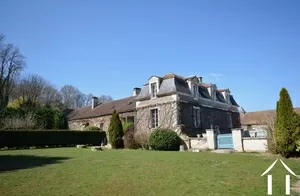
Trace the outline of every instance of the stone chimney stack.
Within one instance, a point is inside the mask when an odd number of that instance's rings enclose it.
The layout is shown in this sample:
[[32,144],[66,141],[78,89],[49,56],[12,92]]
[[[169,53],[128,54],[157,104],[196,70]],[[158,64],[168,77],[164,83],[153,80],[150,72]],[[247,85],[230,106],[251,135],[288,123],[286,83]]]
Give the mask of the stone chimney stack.
[[141,88],[137,88],[137,87],[133,89],[133,96],[137,96],[141,91]]
[[94,109],[98,104],[98,98],[96,97],[92,97],[92,109]]

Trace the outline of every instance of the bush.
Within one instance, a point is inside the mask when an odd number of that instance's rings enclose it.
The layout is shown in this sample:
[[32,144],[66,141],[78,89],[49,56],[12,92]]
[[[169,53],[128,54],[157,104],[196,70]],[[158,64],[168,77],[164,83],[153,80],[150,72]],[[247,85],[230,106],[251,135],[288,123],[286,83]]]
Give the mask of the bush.
[[98,127],[94,126],[88,126],[84,128],[85,131],[89,131],[98,130],[102,130]]
[[151,133],[151,131],[136,131],[134,134],[134,139],[136,143],[139,148],[147,149],[148,151],[149,147],[149,140]]
[[286,89],[284,87],[280,92],[280,98],[277,104],[276,113],[275,134],[276,144],[276,148],[277,152],[281,154],[284,157],[288,157],[292,155],[292,154],[296,152],[296,141],[297,141],[299,137],[294,134],[296,131],[295,121],[293,107],[290,97]]
[[134,127],[132,126],[128,128],[124,136],[124,147],[130,149],[135,149],[139,148],[139,146],[135,140],[134,136],[135,132]]
[[[59,110],[55,109],[47,108],[37,108],[29,110],[28,109],[20,108],[6,108],[3,113],[2,115],[2,119],[6,119],[6,121],[17,122],[18,126],[14,125],[15,126],[10,126],[2,120],[2,124],[6,127],[2,127],[5,129],[64,129],[68,128],[67,121],[67,120],[63,112]],[[29,117],[30,115],[30,124],[33,125],[34,123],[34,127],[26,125],[26,123],[25,122],[24,126],[18,121],[28,121]]]
[[119,117],[119,116],[115,109],[110,120],[110,124],[108,130],[110,143],[113,149],[119,149],[124,147],[123,138],[123,129],[122,124]]
[[154,150],[165,151],[179,151],[179,147],[181,143],[181,140],[177,134],[173,131],[169,129],[158,129],[153,132],[152,133],[149,140],[150,147]]
[[26,113],[24,117],[17,117],[19,116],[12,117],[8,117],[3,119],[2,122],[3,124],[2,129],[5,130],[12,130],[29,129],[36,129],[34,128],[38,127],[37,122],[33,114],[29,113],[27,115]]
[[0,131],[0,148],[6,146],[10,148],[13,147],[24,147],[37,146],[41,147],[50,146],[73,146],[78,144],[93,145],[101,145],[106,137],[106,133],[101,131],[81,131],[59,130],[61,131],[51,130],[44,131],[40,130],[36,130],[34,131]]
[[134,125],[135,124],[128,122],[124,122],[123,120],[122,125],[124,134],[128,131],[126,130],[130,130]]

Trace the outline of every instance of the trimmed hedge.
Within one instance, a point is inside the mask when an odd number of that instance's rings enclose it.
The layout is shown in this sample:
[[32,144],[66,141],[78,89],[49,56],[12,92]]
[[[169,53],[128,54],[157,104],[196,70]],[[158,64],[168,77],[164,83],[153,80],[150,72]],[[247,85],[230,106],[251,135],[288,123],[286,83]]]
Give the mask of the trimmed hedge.
[[161,151],[179,151],[180,143],[181,145],[181,140],[179,136],[173,130],[167,129],[156,129],[156,130],[152,132],[150,137],[149,142],[151,149]]
[[78,144],[93,145],[101,145],[102,142],[105,142],[106,133],[102,131],[82,131],[60,130],[57,131],[53,130],[41,130],[43,131],[37,130],[39,131],[0,131],[0,148],[6,147],[10,148],[15,147],[28,147],[32,146],[41,147],[50,146],[48,147],[63,146],[73,146]]

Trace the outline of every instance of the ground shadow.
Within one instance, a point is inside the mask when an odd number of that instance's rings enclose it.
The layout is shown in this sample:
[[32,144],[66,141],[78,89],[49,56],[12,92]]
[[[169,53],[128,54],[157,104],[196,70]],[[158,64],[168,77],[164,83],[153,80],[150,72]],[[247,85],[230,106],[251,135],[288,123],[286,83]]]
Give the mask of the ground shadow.
[[40,167],[45,165],[52,164],[60,163],[64,160],[70,159],[67,157],[48,157],[44,156],[24,155],[0,155],[0,172],[11,171],[15,170],[26,169],[36,167]]

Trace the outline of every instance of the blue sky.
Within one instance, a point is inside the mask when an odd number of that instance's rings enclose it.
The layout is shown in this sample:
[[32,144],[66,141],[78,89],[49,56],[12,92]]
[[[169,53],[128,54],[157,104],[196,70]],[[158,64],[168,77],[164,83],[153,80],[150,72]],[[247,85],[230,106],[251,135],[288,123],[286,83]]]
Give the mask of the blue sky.
[[285,86],[290,93],[294,106],[300,106],[299,76],[300,68],[300,1],[251,0],[247,1],[234,0],[226,1],[214,1],[138,0],[115,1],[89,0],[52,0],[44,1],[36,0],[20,1],[13,0],[7,1],[1,0],[0,32],[6,35],[6,40],[18,46],[26,57],[27,67],[26,72],[39,74],[50,81],[58,87],[71,83],[85,93],[92,93],[96,95],[109,94],[115,99],[131,96],[133,87],[141,87],[151,75],[164,75],[171,72],[184,76],[199,75],[203,77],[204,82],[216,83],[219,88],[230,88],[237,102],[244,107],[246,111],[262,110],[275,108],[280,89]]

